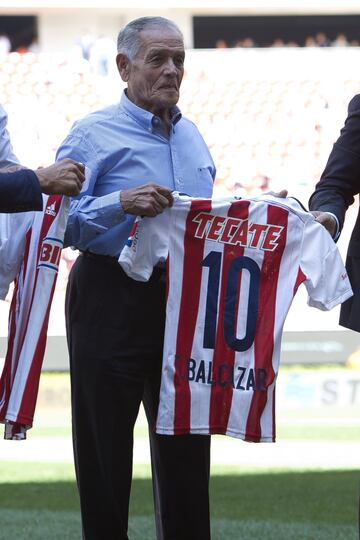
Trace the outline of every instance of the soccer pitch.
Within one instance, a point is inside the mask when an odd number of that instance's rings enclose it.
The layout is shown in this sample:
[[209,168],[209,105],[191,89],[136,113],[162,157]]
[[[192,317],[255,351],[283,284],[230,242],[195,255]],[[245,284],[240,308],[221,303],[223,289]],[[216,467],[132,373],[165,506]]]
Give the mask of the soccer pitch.
[[[359,419],[353,408],[334,408],[330,419],[320,410],[283,411],[279,405],[278,416],[278,442],[274,444],[251,444],[226,437],[214,437],[212,443],[211,507],[213,540],[356,540],[359,484],[360,454]],[[0,521],[0,540],[69,540],[81,538],[79,506],[72,462],[68,378],[67,374],[43,376],[35,426],[29,433],[27,442],[0,441]],[[135,431],[134,474],[131,502],[129,536],[131,540],[155,540],[146,420],[141,410]]]

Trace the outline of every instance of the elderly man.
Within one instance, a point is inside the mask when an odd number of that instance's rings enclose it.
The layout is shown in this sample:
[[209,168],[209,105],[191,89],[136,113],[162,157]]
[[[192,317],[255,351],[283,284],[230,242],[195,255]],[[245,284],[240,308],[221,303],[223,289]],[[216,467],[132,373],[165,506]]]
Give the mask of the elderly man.
[[14,153],[7,128],[7,115],[4,109],[0,104],[0,212],[19,212],[42,209],[42,199],[41,192],[48,194],[62,194],[71,196],[79,194],[84,178],[84,166],[68,159],[45,168],[34,171],[22,167]]
[[210,538],[208,492],[210,439],[206,436],[168,436],[154,434],[153,429],[158,406],[165,313],[165,277],[163,268],[155,268],[149,283],[134,282],[124,274],[116,260],[130,234],[136,215],[155,216],[172,204],[172,189],[194,196],[211,197],[215,169],[211,156],[195,124],[183,118],[177,105],[184,68],[184,47],[182,33],[172,21],[158,17],[144,17],[131,22],[119,33],[117,63],[120,76],[128,85],[119,103],[95,113],[76,123],[59,150],[58,157],[71,157],[87,164],[87,190],[72,203],[65,242],[82,251],[70,275],[66,304],[67,330],[71,369],[74,447],[77,477],[80,494],[84,539],[127,539],[128,511],[132,471],[133,428],[142,400],[149,423],[157,538],[167,540],[206,540]]

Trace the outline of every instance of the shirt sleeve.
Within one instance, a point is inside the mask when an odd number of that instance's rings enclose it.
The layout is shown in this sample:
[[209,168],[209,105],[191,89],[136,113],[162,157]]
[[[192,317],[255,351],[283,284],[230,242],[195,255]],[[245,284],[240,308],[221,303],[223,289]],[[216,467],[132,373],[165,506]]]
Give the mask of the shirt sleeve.
[[107,231],[113,226],[124,221],[125,215],[120,203],[120,191],[116,191],[102,196],[93,196],[94,188],[97,178],[101,173],[101,164],[97,158],[96,150],[91,144],[84,134],[76,133],[68,136],[62,144],[59,149],[56,156],[57,160],[66,158],[70,158],[85,164],[85,179],[84,186],[81,192],[77,197],[72,199],[70,209],[68,222],[65,237],[65,246],[74,246],[79,249],[86,250],[90,241]]
[[303,248],[300,266],[302,272],[305,276],[305,284],[308,294],[308,304],[313,307],[323,310],[329,310],[348,299],[353,294],[348,276],[338,249],[327,230],[321,225],[314,221],[310,221],[306,224],[303,242]]
[[34,212],[25,212],[27,213],[7,214],[0,214],[0,299],[5,299],[10,285],[18,274],[23,260],[26,236],[26,234],[32,223],[34,218]]
[[337,217],[334,213],[330,212],[326,212],[330,215],[335,219],[336,225],[335,234],[334,232],[333,236],[332,236],[335,242],[337,241],[340,235],[340,226],[339,221]]
[[144,282],[149,280],[152,274],[154,268],[158,263],[166,261],[168,255],[169,243],[169,235],[170,215],[171,209],[166,209],[163,213],[151,218],[150,217],[138,218],[135,222],[129,238],[121,252],[119,258],[119,262],[126,274],[135,280]]
[[15,165],[19,164],[19,160],[15,155],[12,147],[9,134],[7,128],[7,115],[3,107],[0,104],[0,169],[8,166]]

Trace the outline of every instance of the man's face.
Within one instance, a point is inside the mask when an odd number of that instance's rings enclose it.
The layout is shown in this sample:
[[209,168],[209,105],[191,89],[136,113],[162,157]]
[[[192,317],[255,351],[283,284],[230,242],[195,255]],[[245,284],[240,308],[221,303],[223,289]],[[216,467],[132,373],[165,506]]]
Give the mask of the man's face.
[[168,111],[172,107],[178,102],[180,85],[183,77],[185,52],[182,38],[175,30],[161,27],[152,27],[140,32],[140,46],[137,54],[131,63],[122,55],[118,55],[118,66],[121,76],[128,84],[128,97],[138,106],[160,116],[164,116]]

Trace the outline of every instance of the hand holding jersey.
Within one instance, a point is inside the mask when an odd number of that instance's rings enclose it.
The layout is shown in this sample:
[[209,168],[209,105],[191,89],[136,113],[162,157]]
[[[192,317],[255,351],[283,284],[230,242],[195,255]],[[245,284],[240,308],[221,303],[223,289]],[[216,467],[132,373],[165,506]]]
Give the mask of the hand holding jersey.
[[47,167],[41,168],[34,171],[39,180],[41,191],[46,194],[51,195],[60,195],[75,196],[80,193],[85,178],[84,169],[84,165],[71,159],[63,159]]
[[331,213],[319,211],[311,211],[312,215],[314,216],[316,221],[322,225],[323,225],[333,238],[335,237],[338,228],[338,224],[335,218]]
[[166,208],[171,207],[173,203],[173,198],[170,189],[153,183],[148,183],[131,189],[120,191],[120,203],[125,213],[144,216],[153,217],[162,212]]

